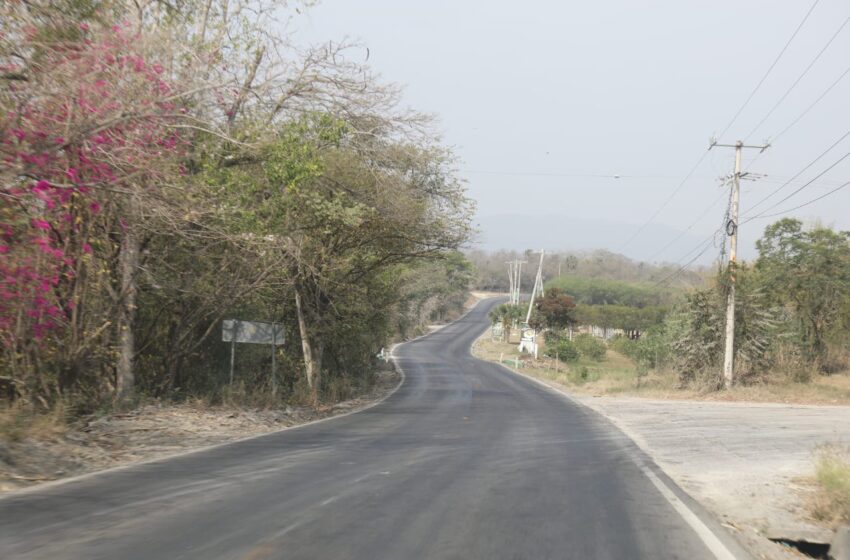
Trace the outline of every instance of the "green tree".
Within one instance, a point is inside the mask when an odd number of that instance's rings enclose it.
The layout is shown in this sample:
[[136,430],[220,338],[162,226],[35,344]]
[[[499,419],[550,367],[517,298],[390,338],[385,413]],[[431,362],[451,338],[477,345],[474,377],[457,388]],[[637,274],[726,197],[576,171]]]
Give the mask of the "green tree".
[[524,318],[524,311],[520,305],[515,305],[507,304],[501,304],[490,311],[489,317],[494,325],[498,323],[502,324],[503,330],[506,340],[509,340],[513,325],[517,323]]
[[[685,384],[700,380],[710,387],[719,389],[722,385],[722,361],[724,352],[725,318],[727,291],[723,279],[719,278],[713,287],[688,293],[683,303],[675,307],[666,319],[664,327],[681,381]],[[756,380],[758,376],[766,372],[771,364],[770,346],[775,340],[775,335],[778,324],[777,311],[772,305],[751,269],[742,265],[738,271],[738,283],[736,295],[735,346],[734,360],[737,379],[745,383]]]
[[544,296],[535,303],[535,309],[536,313],[532,315],[531,322],[531,326],[536,329],[541,329],[546,328],[561,331],[569,326],[575,324],[575,320],[574,313],[576,305],[573,298],[557,288],[551,288],[545,291]]
[[838,232],[822,227],[804,230],[800,221],[786,218],[767,227],[762,238],[756,244],[759,254],[755,267],[766,290],[776,303],[790,309],[798,322],[801,346],[805,356],[820,368],[825,370],[826,342],[830,332],[842,322],[842,308],[846,309],[850,293],[850,232]]

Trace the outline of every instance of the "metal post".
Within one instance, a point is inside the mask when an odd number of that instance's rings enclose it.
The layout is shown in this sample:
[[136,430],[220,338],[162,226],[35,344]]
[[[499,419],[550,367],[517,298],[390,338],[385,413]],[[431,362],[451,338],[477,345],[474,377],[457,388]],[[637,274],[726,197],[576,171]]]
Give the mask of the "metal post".
[[277,383],[276,376],[276,323],[272,322],[272,374],[271,378],[272,390],[273,394],[276,394]]
[[518,260],[517,263],[516,288],[516,300],[514,303],[519,306],[519,294],[522,293],[522,266],[526,262]]
[[541,283],[542,268],[544,256],[544,250],[541,250],[539,264],[532,291],[530,298],[529,305],[527,313],[525,322],[528,323],[533,309],[534,300],[537,293],[538,287]]
[[735,169],[733,179],[732,205],[730,221],[727,225],[727,232],[730,238],[729,271],[729,281],[726,318],[724,368],[724,385],[726,389],[731,388],[734,380],[734,350],[736,267],[740,190],[741,158],[743,143],[738,141],[735,146]]
[[515,281],[514,261],[508,261],[507,263],[509,267],[509,295],[510,293],[509,299],[509,303],[512,304],[514,303]]
[[239,320],[234,320],[233,325],[233,330],[231,342],[230,374],[229,384],[232,386],[234,379],[235,355],[235,350],[236,340],[238,333]]

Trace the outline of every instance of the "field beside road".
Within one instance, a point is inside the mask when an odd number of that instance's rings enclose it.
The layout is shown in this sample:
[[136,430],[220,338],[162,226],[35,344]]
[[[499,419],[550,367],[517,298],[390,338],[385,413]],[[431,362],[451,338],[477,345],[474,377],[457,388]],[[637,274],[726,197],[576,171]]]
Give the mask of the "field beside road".
[[850,405],[850,372],[816,376],[809,382],[796,382],[790,379],[774,380],[768,383],[746,386],[736,386],[730,391],[718,391],[708,388],[682,388],[675,372],[669,370],[641,372],[629,358],[609,349],[603,360],[597,361],[581,357],[576,362],[564,363],[543,356],[542,345],[538,360],[519,351],[517,344],[493,340],[488,331],[475,342],[474,353],[477,357],[490,361],[499,362],[533,376],[562,384],[575,394],[602,396],[632,396],[661,399],[678,399],[714,401],[783,403],[787,404]]

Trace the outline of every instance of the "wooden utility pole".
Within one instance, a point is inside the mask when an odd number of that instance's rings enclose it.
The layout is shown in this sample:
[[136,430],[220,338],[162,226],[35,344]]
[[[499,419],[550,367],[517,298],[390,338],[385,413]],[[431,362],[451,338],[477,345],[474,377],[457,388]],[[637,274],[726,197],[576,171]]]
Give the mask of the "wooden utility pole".
[[736,283],[737,251],[739,213],[740,199],[740,180],[746,174],[741,173],[742,148],[754,148],[764,151],[771,145],[754,146],[744,145],[742,141],[737,141],[734,145],[718,144],[716,140],[712,140],[709,150],[715,146],[735,148],[735,165],[732,184],[732,193],[730,215],[725,227],[730,240],[729,267],[729,281],[727,301],[725,336],[724,365],[723,369],[724,387],[730,390],[734,381],[734,347],[735,325],[735,311],[736,303],[735,299]]

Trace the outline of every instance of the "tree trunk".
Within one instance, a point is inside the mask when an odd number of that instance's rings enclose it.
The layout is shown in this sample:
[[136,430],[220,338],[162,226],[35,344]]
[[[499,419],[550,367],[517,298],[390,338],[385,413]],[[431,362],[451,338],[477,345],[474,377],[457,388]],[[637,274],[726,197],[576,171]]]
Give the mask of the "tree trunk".
[[119,355],[116,368],[116,381],[115,400],[120,402],[132,397],[134,390],[134,375],[133,364],[135,352],[135,344],[133,328],[136,307],[135,302],[137,289],[136,274],[139,264],[139,242],[132,228],[128,228],[123,239],[119,257],[119,269],[121,280],[121,303],[119,307],[117,324],[118,334]]
[[309,389],[310,388],[315,400],[317,395],[316,378],[317,373],[316,369],[315,356],[311,344],[300,292],[299,288],[297,285],[294,291],[297,317],[304,361],[306,378]]
[[324,344],[321,338],[313,348],[313,354],[314,362],[313,366],[314,370],[313,391],[313,400],[315,404],[318,404],[318,393],[321,382],[323,357],[324,355]]

